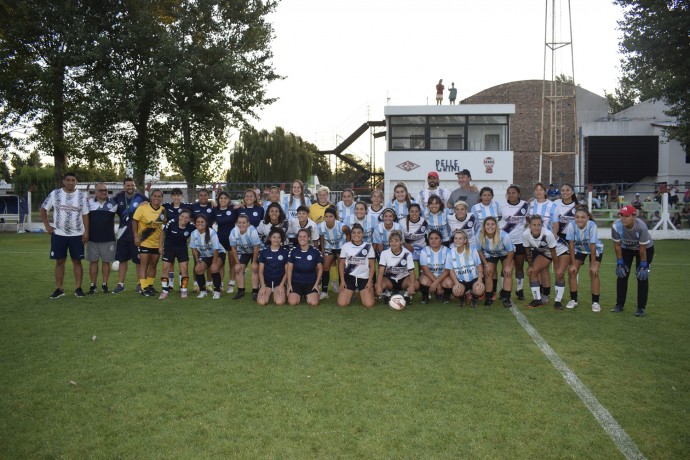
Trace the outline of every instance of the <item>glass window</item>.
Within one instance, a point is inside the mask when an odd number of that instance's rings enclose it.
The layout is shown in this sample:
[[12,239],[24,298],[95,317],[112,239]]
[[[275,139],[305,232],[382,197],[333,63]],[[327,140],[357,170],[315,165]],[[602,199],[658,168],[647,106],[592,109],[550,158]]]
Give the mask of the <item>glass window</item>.
[[465,126],[455,126],[450,125],[446,126],[430,126],[430,150],[465,150],[464,144],[465,130]]
[[466,124],[466,116],[429,116],[429,124]]
[[502,151],[507,150],[507,125],[494,126],[488,125],[470,125],[468,128],[468,150],[481,151]]
[[508,120],[507,121],[507,116],[503,115],[484,115],[480,116],[469,116],[469,123],[474,124],[507,124]]
[[423,125],[426,124],[426,116],[391,116],[390,119],[391,124],[419,124]]
[[391,128],[391,137],[394,138],[409,137],[413,135],[418,135],[424,136],[425,132],[424,126],[397,126]]

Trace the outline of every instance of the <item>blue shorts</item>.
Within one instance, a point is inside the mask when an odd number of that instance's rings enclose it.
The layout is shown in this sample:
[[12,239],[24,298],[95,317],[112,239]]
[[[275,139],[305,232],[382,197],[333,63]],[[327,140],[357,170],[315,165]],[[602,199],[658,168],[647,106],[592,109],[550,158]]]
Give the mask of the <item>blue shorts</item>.
[[138,247],[134,244],[133,240],[125,240],[119,239],[117,242],[115,259],[119,262],[126,262],[132,260],[135,264],[139,264],[140,262]]
[[71,259],[76,260],[84,259],[84,245],[81,235],[75,236],[61,236],[54,233],[51,236],[51,240],[50,259],[55,260],[59,260],[66,259],[68,248]]

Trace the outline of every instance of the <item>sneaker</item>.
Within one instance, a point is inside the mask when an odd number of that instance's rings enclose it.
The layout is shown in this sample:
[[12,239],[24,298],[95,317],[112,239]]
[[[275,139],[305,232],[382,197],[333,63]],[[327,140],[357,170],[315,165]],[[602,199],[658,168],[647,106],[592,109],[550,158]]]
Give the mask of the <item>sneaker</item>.
[[221,295],[220,291],[214,291],[213,294],[213,300],[217,300],[220,299]]
[[118,284],[114,290],[113,289],[112,294],[118,294],[123,291],[125,290],[125,289],[124,285],[120,284]]
[[205,297],[209,294],[208,293],[206,290],[202,290],[198,293],[197,298],[200,299]]
[[459,299],[459,307],[464,307],[465,305],[466,299],[464,295]]
[[484,306],[489,307],[493,304],[493,299],[491,298],[487,298],[484,303]]
[[472,308],[476,308],[477,304],[477,299],[473,297],[470,301],[470,307]]
[[149,292],[148,288],[142,289],[144,290],[139,291],[141,296],[145,296],[148,297],[150,296],[150,292]]
[[108,285],[105,283],[103,283],[102,286],[102,292],[105,294],[111,293],[110,292]]
[[563,306],[561,301],[555,301],[554,306],[555,309],[559,310],[563,310]]
[[645,309],[643,308],[637,308],[635,315],[637,317],[644,317],[645,315]]
[[566,308],[571,309],[575,308],[578,304],[578,301],[574,300],[571,300],[567,303]]
[[170,291],[164,290],[160,293],[159,300],[162,300],[168,298],[169,292]]
[[258,298],[258,293],[254,292],[252,294],[252,298],[255,302]]
[[537,308],[543,305],[542,299],[534,299],[528,304],[528,308]]
[[321,292],[320,295],[320,300],[323,300],[328,298],[328,293],[326,292]]
[[519,290],[517,291],[516,292],[516,296],[518,300],[525,300],[524,291],[525,290]]
[[339,286],[337,282],[336,281],[332,281],[331,284],[331,289],[333,293],[338,293],[339,291]]
[[513,305],[512,301],[508,298],[502,300],[503,305],[505,308],[509,308],[513,307]]
[[168,290],[169,292],[173,292],[174,290],[174,286],[171,284],[168,285]]
[[185,290],[180,292],[180,297],[183,299],[187,299],[188,297],[188,292]]
[[142,291],[141,284],[139,283],[137,283],[136,290],[136,292],[141,293]]
[[85,295],[81,287],[75,289],[74,294],[76,297],[80,297],[80,298],[85,296]]
[[615,305],[613,309],[611,309],[611,312],[617,313],[621,313],[624,309],[624,307],[620,305]]
[[95,284],[91,284],[87,293],[88,295],[92,295],[96,293],[97,292],[97,288]]
[[52,294],[50,297],[50,299],[56,299],[64,296],[65,295],[64,290],[60,289],[56,289]]
[[238,291],[232,298],[233,300],[237,300],[242,298],[245,296],[245,292],[243,291]]
[[229,285],[226,292],[229,294],[234,292],[235,285],[233,284],[229,284]]
[[429,300],[429,297],[427,296],[422,296],[421,303],[424,304],[428,304]]
[[155,288],[155,287],[151,285],[152,286],[148,286],[147,289],[151,294],[151,295],[155,295],[159,293],[158,292]]
[[595,312],[599,312],[601,311],[601,307],[599,303],[598,302],[594,302],[592,305],[592,311]]

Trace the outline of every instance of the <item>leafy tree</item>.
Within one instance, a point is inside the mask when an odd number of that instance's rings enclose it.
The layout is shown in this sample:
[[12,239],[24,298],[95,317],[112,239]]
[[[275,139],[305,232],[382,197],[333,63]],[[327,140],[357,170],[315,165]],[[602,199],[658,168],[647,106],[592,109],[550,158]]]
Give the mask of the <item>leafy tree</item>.
[[623,75],[620,94],[638,101],[651,98],[663,100],[670,108],[666,114],[677,118],[677,126],[666,130],[669,137],[678,140],[687,152],[690,145],[690,75],[690,34],[690,5],[687,1],[677,0],[615,0],[624,10],[624,17],[619,23],[623,36],[620,45],[625,56],[622,62]]

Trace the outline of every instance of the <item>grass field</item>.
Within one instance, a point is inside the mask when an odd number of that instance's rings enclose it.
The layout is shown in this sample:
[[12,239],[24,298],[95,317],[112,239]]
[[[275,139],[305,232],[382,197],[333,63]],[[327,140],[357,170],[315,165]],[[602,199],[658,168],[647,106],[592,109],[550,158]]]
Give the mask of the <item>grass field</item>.
[[[48,236],[1,234],[0,295],[0,458],[228,458],[621,458],[620,450],[510,312],[500,306],[472,309],[419,301],[400,313],[378,304],[372,311],[356,306],[337,308],[333,297],[318,307],[258,307],[249,300],[232,301],[227,294],[219,301],[142,298],[133,294],[133,272],[126,291],[118,296],[102,294],[80,299],[70,295],[52,302],[53,264],[48,259]],[[645,457],[674,459],[690,457],[690,307],[688,282],[690,241],[656,242],[647,318],[635,318],[635,287],[632,283],[626,310],[621,316],[609,313],[615,294],[612,246],[607,242],[603,268],[602,313],[596,314],[589,309],[588,274],[581,275],[580,307],[557,314],[552,308],[529,310],[520,301],[517,308],[624,429]],[[65,290],[71,293],[73,280],[68,263]]]

